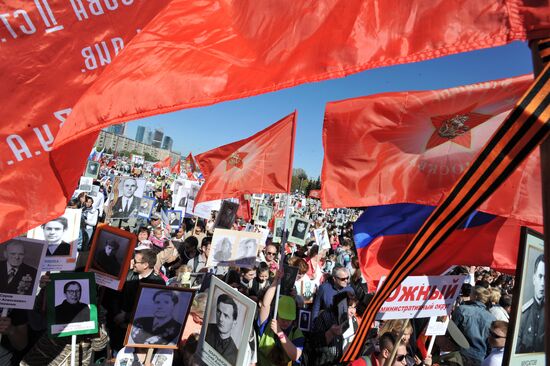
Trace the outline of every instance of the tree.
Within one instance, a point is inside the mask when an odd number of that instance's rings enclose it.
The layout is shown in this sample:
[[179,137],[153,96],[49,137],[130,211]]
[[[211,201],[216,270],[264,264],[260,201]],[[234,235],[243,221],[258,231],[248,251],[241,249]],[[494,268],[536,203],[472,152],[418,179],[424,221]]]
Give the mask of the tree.
[[291,187],[291,191],[294,192],[297,190],[301,192],[305,192],[305,190],[309,183],[307,174],[304,169],[300,168],[295,168],[297,169],[293,169],[293,173]]

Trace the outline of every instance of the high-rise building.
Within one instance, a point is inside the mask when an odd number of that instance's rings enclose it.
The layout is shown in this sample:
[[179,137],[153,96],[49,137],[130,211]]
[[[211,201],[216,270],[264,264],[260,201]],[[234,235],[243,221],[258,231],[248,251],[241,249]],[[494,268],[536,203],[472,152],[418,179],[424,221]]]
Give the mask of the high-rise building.
[[168,150],[170,151],[172,150],[173,140],[172,138],[168,136],[164,136],[163,142],[162,145],[162,149]]
[[152,138],[153,132],[149,129],[147,128],[145,133],[144,142],[145,144],[150,145],[152,144]]
[[112,133],[116,135],[124,136],[125,132],[125,127],[127,126],[123,123],[121,124],[115,124],[110,126],[105,129],[106,131]]
[[144,141],[145,133],[145,127],[143,126],[138,126],[137,129],[136,136],[135,140],[138,142],[142,142]]
[[161,129],[155,129],[152,135],[152,141],[151,145],[155,147],[159,148],[161,147],[164,136],[163,130]]

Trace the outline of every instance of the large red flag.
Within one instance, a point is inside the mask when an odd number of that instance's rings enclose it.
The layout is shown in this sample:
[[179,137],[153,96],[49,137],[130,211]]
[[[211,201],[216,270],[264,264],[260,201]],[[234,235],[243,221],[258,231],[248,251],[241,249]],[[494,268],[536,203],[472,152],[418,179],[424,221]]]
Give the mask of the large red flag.
[[195,203],[225,198],[239,197],[245,194],[260,193],[279,193],[290,192],[292,173],[292,167],[296,126],[296,111],[265,129],[248,138],[222,146],[196,156],[196,160],[204,176],[205,180],[196,198]]
[[[307,82],[333,78],[375,67],[423,60],[459,52],[505,44],[516,39],[525,39],[549,28],[548,7],[528,0],[505,0],[488,3],[476,0],[453,2],[445,0],[421,1],[399,0],[381,3],[375,0],[324,0],[313,2],[286,0],[270,1],[188,0],[120,1],[6,0],[0,3],[0,46],[3,52],[0,58],[0,74],[4,76],[0,90],[2,123],[0,133],[6,141],[0,147],[0,242],[61,214],[84,169],[86,157],[96,139],[98,130],[112,124],[183,108],[209,104],[275,90]],[[36,206],[36,197],[41,197],[40,205]],[[74,107],[71,117],[65,120]]]
[[[322,174],[322,201],[324,207],[344,207],[369,206],[398,203],[416,203],[435,206],[439,203],[496,129],[532,81],[532,76],[521,76],[513,78],[441,90],[389,93],[329,103],[326,108],[323,138],[325,153]],[[514,218],[523,222],[542,224],[541,180],[539,155],[537,150],[479,209],[492,214]]]

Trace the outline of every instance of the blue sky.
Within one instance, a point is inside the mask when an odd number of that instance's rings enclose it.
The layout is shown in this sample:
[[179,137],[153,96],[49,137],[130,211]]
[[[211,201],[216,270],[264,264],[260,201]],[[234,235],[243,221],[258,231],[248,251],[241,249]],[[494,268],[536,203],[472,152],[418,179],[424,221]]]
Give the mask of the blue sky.
[[322,131],[324,110],[326,102],[361,96],[393,91],[438,89],[531,73],[532,69],[530,50],[525,42],[515,42],[506,46],[460,54],[418,63],[374,69],[339,79],[307,84],[275,92],[199,108],[189,109],[130,122],[127,126],[126,135],[135,139],[137,126],[142,125],[151,128],[162,128],[166,134],[174,139],[173,149],[185,155],[191,152],[197,154],[228,143],[245,138],[259,131],[295,110],[298,114],[294,164],[294,168],[303,168],[311,178],[320,175],[323,160]]

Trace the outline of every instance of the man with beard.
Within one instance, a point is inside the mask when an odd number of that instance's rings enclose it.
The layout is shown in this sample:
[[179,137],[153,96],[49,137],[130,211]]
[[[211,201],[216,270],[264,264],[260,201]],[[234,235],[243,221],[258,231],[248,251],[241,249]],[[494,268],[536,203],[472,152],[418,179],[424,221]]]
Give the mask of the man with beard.
[[70,281],[65,284],[63,289],[66,299],[59,305],[55,307],[55,324],[66,324],[80,322],[90,321],[90,310],[88,304],[80,302],[82,291],[82,287],[80,283],[76,281]]

